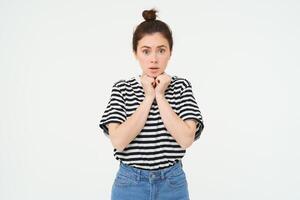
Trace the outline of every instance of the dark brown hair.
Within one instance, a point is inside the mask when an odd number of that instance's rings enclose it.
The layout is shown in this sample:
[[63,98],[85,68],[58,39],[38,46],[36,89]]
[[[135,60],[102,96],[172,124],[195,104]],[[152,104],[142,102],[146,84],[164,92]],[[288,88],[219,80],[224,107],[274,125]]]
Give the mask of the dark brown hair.
[[166,38],[169,44],[170,51],[172,51],[173,45],[173,41],[171,29],[169,27],[165,22],[156,19],[156,14],[157,10],[153,8],[154,9],[148,10],[144,10],[142,14],[143,18],[146,20],[142,22],[136,27],[136,28],[133,34],[132,44],[133,46],[133,50],[136,54],[137,50],[138,41],[142,39],[146,34],[151,34],[159,32],[160,33]]

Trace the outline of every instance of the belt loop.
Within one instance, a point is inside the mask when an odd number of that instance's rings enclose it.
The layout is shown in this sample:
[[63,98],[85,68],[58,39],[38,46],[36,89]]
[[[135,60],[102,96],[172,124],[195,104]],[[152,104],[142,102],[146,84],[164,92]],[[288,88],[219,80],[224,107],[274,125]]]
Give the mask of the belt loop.
[[161,172],[161,179],[164,179],[165,177],[165,170],[162,169]]
[[180,161],[179,159],[179,163],[182,168],[183,166],[181,159]]
[[137,176],[137,181],[140,181],[141,177],[141,170],[137,170],[137,174],[136,172]]

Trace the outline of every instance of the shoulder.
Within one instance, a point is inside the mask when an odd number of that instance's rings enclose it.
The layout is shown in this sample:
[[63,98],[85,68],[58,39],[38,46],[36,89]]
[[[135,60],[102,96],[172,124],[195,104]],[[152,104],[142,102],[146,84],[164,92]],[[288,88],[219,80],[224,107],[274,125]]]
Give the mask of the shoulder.
[[113,88],[115,88],[123,90],[125,88],[127,88],[128,89],[130,85],[134,82],[134,77],[128,77],[126,78],[120,78],[114,81],[113,84]]
[[190,81],[185,77],[177,76],[178,75],[173,75],[172,78],[173,82],[175,86],[181,86],[182,89],[189,88],[187,87],[192,87],[192,85]]
[[119,79],[115,81],[114,80],[113,87],[117,87],[118,88],[119,87],[127,81],[124,79]]
[[127,77],[125,78],[120,78],[114,81],[113,86],[116,87],[120,87],[130,83],[132,81],[133,77]]

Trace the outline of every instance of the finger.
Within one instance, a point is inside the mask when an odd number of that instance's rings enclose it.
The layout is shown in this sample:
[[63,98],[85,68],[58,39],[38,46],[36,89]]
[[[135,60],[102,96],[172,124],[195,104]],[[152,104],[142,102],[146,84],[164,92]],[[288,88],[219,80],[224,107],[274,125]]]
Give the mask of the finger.
[[151,85],[155,88],[156,87],[156,83],[155,82]]
[[160,83],[159,79],[156,79],[155,81],[158,85]]
[[151,81],[153,86],[157,85],[156,84],[156,81],[154,80]]

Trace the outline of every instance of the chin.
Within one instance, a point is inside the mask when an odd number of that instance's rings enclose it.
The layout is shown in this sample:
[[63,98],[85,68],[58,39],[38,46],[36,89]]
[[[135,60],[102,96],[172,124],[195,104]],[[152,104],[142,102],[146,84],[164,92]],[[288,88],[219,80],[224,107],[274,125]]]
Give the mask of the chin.
[[160,75],[164,73],[165,72],[159,72],[154,74],[150,72],[146,74],[149,76],[155,78]]
[[149,77],[156,78],[158,75],[150,73],[146,73]]

